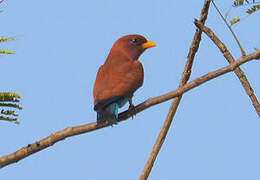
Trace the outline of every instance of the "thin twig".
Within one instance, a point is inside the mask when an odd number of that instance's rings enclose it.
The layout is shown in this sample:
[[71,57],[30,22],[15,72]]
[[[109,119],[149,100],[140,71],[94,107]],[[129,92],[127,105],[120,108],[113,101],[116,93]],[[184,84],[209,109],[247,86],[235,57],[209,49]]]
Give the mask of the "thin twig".
[[[260,50],[257,51],[247,56],[243,57],[232,63],[230,65],[204,75],[188,83],[174,91],[168,93],[154,98],[151,98],[147,100],[135,107],[136,112],[130,111],[126,111],[119,114],[119,121],[125,120],[131,117],[135,114],[140,112],[150,107],[169,100],[173,98],[177,97],[190,90],[201,85],[202,84],[210,80],[232,71],[239,66],[245,63],[254,59],[260,59]],[[110,126],[108,122],[101,126],[97,126],[95,122],[87,124],[73,127],[69,127],[63,130],[53,133],[49,136],[43,139],[32,144],[26,146],[15,152],[5,156],[0,157],[0,168],[1,168],[25,158],[37,152],[49,147],[54,144],[69,137],[89,132],[97,130],[106,127]]]
[[212,2],[217,11],[227,26],[231,32],[237,43],[241,51],[242,55],[242,56],[246,56],[246,53],[243,48],[236,35],[232,29],[232,28],[227,21],[218,8],[215,3],[214,0],[212,0]]
[[227,20],[228,16],[231,11],[233,7],[232,5],[228,10],[226,14],[225,15],[225,20]]
[[[162,128],[150,154],[149,158],[145,166],[139,179],[140,180],[146,180],[148,177],[150,173],[157,156],[164,142],[169,129],[173,120],[173,118],[177,110],[179,104],[182,98],[182,93],[180,96],[174,99],[172,103],[167,116],[165,120]],[[191,44],[186,63],[185,67],[180,84],[179,83],[179,88],[183,87],[187,82],[189,80],[194,59],[196,53],[199,47],[200,42],[201,38],[201,30],[197,27],[193,40]],[[200,20],[203,24],[206,21],[211,0],[205,0],[204,3],[200,16]]]
[[[227,48],[224,43],[219,40],[219,39],[214,33],[211,29],[205,26],[199,21],[195,19],[194,24],[199,28],[213,41],[220,50],[229,63],[233,63],[235,61],[229,50]],[[260,117],[260,105],[257,98],[254,93],[254,91],[249,82],[244,72],[239,67],[234,70],[234,71],[237,76],[242,84],[246,92],[251,100],[254,107],[259,117]]]

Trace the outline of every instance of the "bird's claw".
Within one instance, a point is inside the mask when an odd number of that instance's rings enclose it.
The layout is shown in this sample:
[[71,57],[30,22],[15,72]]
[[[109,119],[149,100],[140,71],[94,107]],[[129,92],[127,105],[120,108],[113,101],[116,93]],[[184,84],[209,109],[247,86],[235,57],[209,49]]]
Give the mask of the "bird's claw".
[[117,118],[113,118],[108,120],[109,124],[113,127],[113,125],[117,125],[118,123],[118,122]]
[[128,110],[129,111],[132,113],[133,112],[132,116],[131,114],[132,120],[134,117],[137,113],[135,106],[132,104],[130,104]]

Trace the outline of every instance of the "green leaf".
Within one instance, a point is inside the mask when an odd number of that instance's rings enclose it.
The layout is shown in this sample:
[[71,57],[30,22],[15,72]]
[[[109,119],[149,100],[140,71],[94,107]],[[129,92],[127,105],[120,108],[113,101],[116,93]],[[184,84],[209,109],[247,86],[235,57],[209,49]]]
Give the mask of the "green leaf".
[[4,38],[5,37],[0,37],[0,42],[6,42],[10,40],[14,40],[14,37]]
[[17,121],[17,118],[12,118],[8,117],[0,116],[0,120],[11,121]]
[[6,101],[19,102],[19,100],[21,97],[19,94],[10,92],[1,92],[0,95],[0,101]]
[[19,120],[15,121],[15,124],[19,125],[21,123],[18,121]]
[[244,0],[235,0],[233,4],[233,7],[236,7],[244,5]]
[[15,54],[15,52],[14,51],[6,50],[0,50],[0,54]]
[[15,108],[20,110],[24,109],[22,107],[17,104],[11,103],[0,103],[0,107],[8,107]]
[[260,4],[256,5],[255,5],[251,8],[246,11],[248,14],[251,14],[255,12],[260,9]]
[[231,19],[230,24],[231,22],[231,26],[240,21],[240,18],[238,17],[234,17],[236,18]]
[[17,116],[19,115],[15,114],[15,111],[11,110],[3,110],[2,108],[1,113],[2,114],[7,115]]

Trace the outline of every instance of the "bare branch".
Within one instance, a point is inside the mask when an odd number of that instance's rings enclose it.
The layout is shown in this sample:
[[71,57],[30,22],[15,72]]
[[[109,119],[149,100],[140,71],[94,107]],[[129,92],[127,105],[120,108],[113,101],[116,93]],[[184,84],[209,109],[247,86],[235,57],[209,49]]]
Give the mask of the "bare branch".
[[[235,62],[234,58],[233,57],[223,42],[221,42],[211,29],[205,26],[199,21],[195,19],[194,24],[199,28],[213,41],[220,50],[229,63],[231,63]],[[246,92],[251,100],[254,107],[259,117],[260,117],[260,105],[257,98],[254,93],[254,91],[249,82],[244,72],[238,67],[234,71],[237,76],[242,84]]]
[[[169,100],[173,98],[177,97],[190,90],[208,81],[224,74],[232,71],[239,66],[245,63],[254,59],[260,59],[260,50],[257,51],[247,56],[241,58],[227,66],[218,70],[211,72],[192,81],[188,83],[174,91],[168,93],[154,98],[149,99],[135,107],[136,111],[134,112],[130,111],[126,111],[119,114],[119,121],[125,120],[131,117],[134,113],[138,113],[150,107],[155,105]],[[109,123],[107,122],[101,126],[96,126],[96,122],[74,127],[69,127],[63,130],[53,133],[49,136],[41,140],[29,145],[24,147],[17,151],[6,156],[0,157],[0,168],[1,168],[25,158],[54,144],[69,137],[89,132],[103,128],[109,126]]]
[[[140,180],[146,180],[148,177],[150,173],[157,156],[163,144],[167,134],[172,122],[174,116],[177,110],[179,104],[182,98],[182,94],[180,94],[180,96],[174,99],[172,103],[169,111],[165,121],[157,139],[153,147],[152,151],[139,179]],[[183,87],[187,82],[189,80],[194,59],[195,55],[198,50],[201,38],[201,30],[197,27],[193,40],[191,44],[186,63],[185,67],[180,84],[179,83],[179,88]],[[200,20],[203,24],[206,21],[211,0],[204,0],[204,5],[202,9],[200,17]]]

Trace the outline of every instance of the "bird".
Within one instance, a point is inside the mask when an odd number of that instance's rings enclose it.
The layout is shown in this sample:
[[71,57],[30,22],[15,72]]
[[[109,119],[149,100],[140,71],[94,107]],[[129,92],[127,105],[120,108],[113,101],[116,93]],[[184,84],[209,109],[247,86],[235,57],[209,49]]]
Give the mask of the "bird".
[[119,108],[123,107],[129,101],[129,109],[135,110],[132,100],[135,91],[143,85],[144,77],[144,71],[143,67],[141,63],[138,59],[145,50],[157,46],[154,42],[147,40],[144,36],[136,34],[129,34],[131,35],[126,35],[120,38],[115,42],[110,51],[104,64],[99,68],[94,85],[93,91],[94,101],[94,109],[97,113],[97,126],[103,125],[107,120],[111,126],[118,123],[118,112]]

